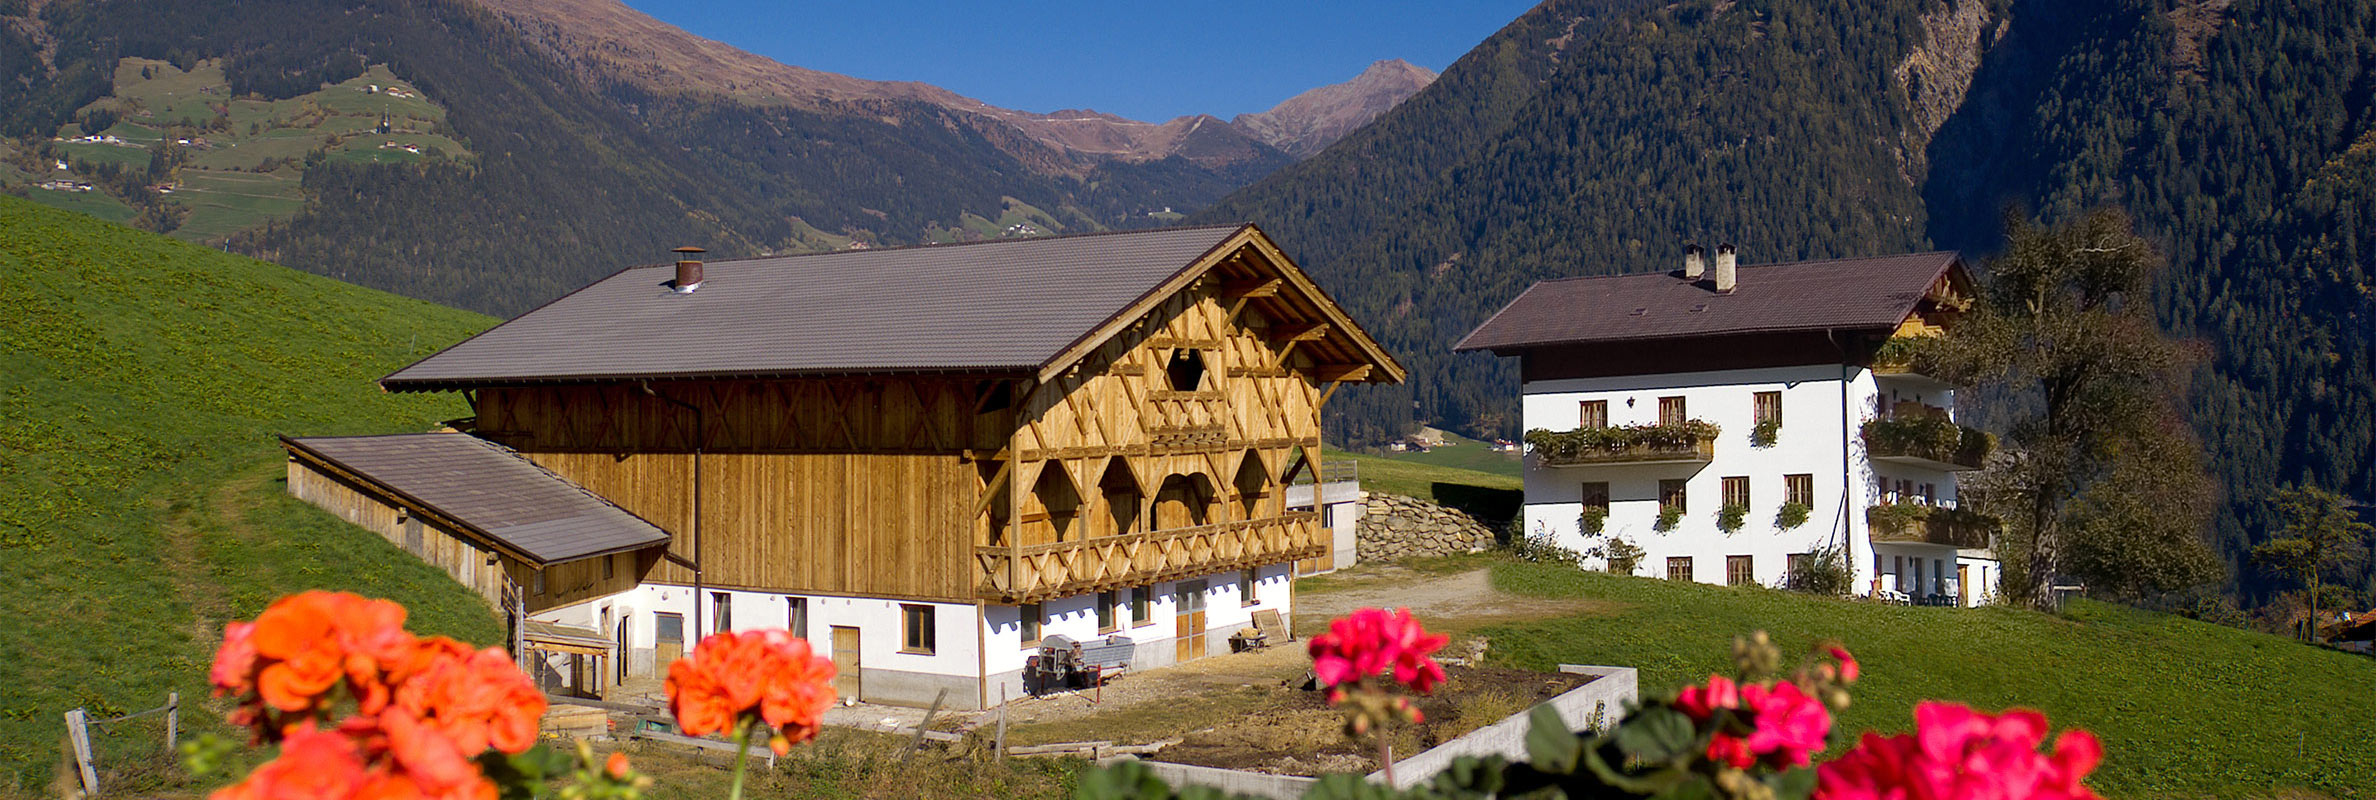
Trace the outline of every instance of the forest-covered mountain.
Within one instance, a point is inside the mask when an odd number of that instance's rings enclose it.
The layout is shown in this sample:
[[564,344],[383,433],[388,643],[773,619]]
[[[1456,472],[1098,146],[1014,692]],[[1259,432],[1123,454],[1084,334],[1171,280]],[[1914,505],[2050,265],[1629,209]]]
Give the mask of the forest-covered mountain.
[[2376,251],[2376,4],[2365,0],[1874,0],[1846,3],[1805,0],[1552,0],[1526,14],[1447,69],[1431,87],[1320,155],[1275,174],[1201,213],[1202,219],[1259,221],[1413,369],[1411,383],[1339,394],[1330,433],[1353,444],[1380,439],[1415,421],[1503,437],[1516,432],[1513,366],[1486,355],[1450,355],[1449,344],[1533,281],[1554,277],[1671,269],[1684,242],[1731,241],[1753,262],[1951,247],[1982,257],[1997,247],[2007,207],[2052,220],[2103,205],[2126,207],[2172,263],[2156,305],[2170,330],[2201,342],[2207,355],[2187,403],[2228,494],[2216,538],[2249,596],[2265,585],[2246,554],[2272,523],[2265,493],[2283,482],[2312,482],[2363,498],[2376,497],[2376,282],[2367,261]]
[[[1243,129],[1207,115],[1154,125],[1081,111],[1038,115],[995,108],[931,86],[859,80],[776,63],[672,28],[610,0],[51,0],[0,0],[0,136],[0,186],[158,230],[196,221],[182,236],[361,284],[489,313],[516,313],[626,264],[665,258],[668,247],[696,243],[724,255],[1155,225],[1202,206],[1293,160]],[[332,108],[392,80],[418,112],[374,128],[370,109]],[[214,170],[187,182],[176,140],[212,137],[190,148]],[[71,144],[57,137],[114,131],[129,142]],[[72,196],[29,188],[53,179],[83,183]],[[264,160],[227,158],[229,147],[288,153]],[[119,92],[124,79],[158,83],[135,97]]]

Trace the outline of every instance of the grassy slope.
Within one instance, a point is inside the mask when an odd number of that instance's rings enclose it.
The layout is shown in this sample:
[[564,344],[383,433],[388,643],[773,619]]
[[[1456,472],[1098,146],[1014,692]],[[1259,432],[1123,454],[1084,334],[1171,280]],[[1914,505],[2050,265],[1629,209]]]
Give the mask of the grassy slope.
[[1493,577],[1497,587],[1524,594],[1589,597],[1627,605],[1625,611],[1485,629],[1498,660],[1535,669],[1565,662],[1638,666],[1645,691],[1668,691],[1718,670],[1730,671],[1730,637],[1758,629],[1769,630],[1789,655],[1826,636],[1842,640],[1861,657],[1865,678],[1842,722],[1847,731],[1911,729],[1911,706],[1922,698],[1951,699],[1990,709],[2027,705],[2045,711],[2057,729],[2082,726],[2103,737],[2109,756],[2092,783],[2112,797],[2264,796],[2278,788],[2304,787],[2345,799],[2376,796],[2376,768],[2365,749],[2376,740],[2375,659],[2302,646],[2276,637],[2080,600],[2062,617],[2004,609],[1935,609],[1848,603],[1781,593],[1612,576],[1530,564],[1497,564]]
[[[413,628],[489,643],[501,636],[493,611],[439,573],[373,536],[282,495],[275,433],[355,433],[422,429],[465,411],[452,397],[383,394],[372,379],[490,323],[485,317],[355,287],[0,196],[0,349],[0,619],[0,754],[0,793],[48,783],[64,710],[82,704],[98,713],[155,706],[169,689],[202,698],[204,671],[223,620],[251,616],[275,595],[307,587],[343,588],[401,600],[414,610]],[[137,749],[134,743],[101,741],[118,754]],[[211,713],[188,714],[202,729]]]

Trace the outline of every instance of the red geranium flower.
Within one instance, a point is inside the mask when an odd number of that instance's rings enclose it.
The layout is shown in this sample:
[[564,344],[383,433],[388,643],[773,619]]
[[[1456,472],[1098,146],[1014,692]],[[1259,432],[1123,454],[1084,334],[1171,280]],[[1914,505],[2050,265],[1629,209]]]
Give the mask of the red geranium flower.
[[815,737],[824,711],[837,699],[831,683],[836,670],[829,659],[815,654],[807,641],[780,630],[719,633],[701,640],[691,657],[671,663],[664,688],[680,726],[687,735],[697,736],[730,730],[746,718],[762,721],[771,730],[770,747],[779,754],[788,752],[791,745]]

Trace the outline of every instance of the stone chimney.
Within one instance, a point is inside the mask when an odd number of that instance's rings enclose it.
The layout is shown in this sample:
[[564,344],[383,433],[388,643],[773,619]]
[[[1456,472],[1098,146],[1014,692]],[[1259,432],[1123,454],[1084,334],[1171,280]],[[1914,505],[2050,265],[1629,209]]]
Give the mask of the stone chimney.
[[698,289],[704,280],[704,263],[698,258],[706,251],[702,248],[687,246],[673,249],[679,258],[675,263],[676,270],[672,290],[678,294],[690,293]]
[[1718,246],[1715,259],[1714,278],[1714,290],[1719,293],[1731,293],[1736,285],[1736,253],[1733,245],[1726,243]]
[[1704,271],[1704,249],[1695,243],[1686,245],[1683,264],[1683,278],[1688,281],[1696,281],[1702,278]]

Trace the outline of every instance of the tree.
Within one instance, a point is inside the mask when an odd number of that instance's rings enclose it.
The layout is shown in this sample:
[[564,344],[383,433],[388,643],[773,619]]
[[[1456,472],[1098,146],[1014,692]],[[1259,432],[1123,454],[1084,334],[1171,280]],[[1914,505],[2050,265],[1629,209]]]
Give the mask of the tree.
[[2186,352],[2158,330],[2142,295],[2163,268],[2157,252],[2134,233],[2126,215],[2108,209],[2047,230],[2010,218],[2006,253],[1988,262],[1980,304],[1927,356],[1942,377],[1988,389],[1999,397],[2009,451],[1977,482],[1990,509],[2007,519],[2008,596],[2045,609],[2054,602],[2048,587],[2058,574],[2075,574],[2120,596],[2167,592],[2219,576],[2203,536],[2210,511],[2200,449],[2187,435],[2170,403]]
[[2275,536],[2252,549],[2255,560],[2303,585],[2309,614],[2305,637],[2315,638],[2324,570],[2354,561],[2359,555],[2361,541],[2376,532],[2376,528],[2357,520],[2344,497],[2313,486],[2280,488],[2272,500],[2287,525]]

